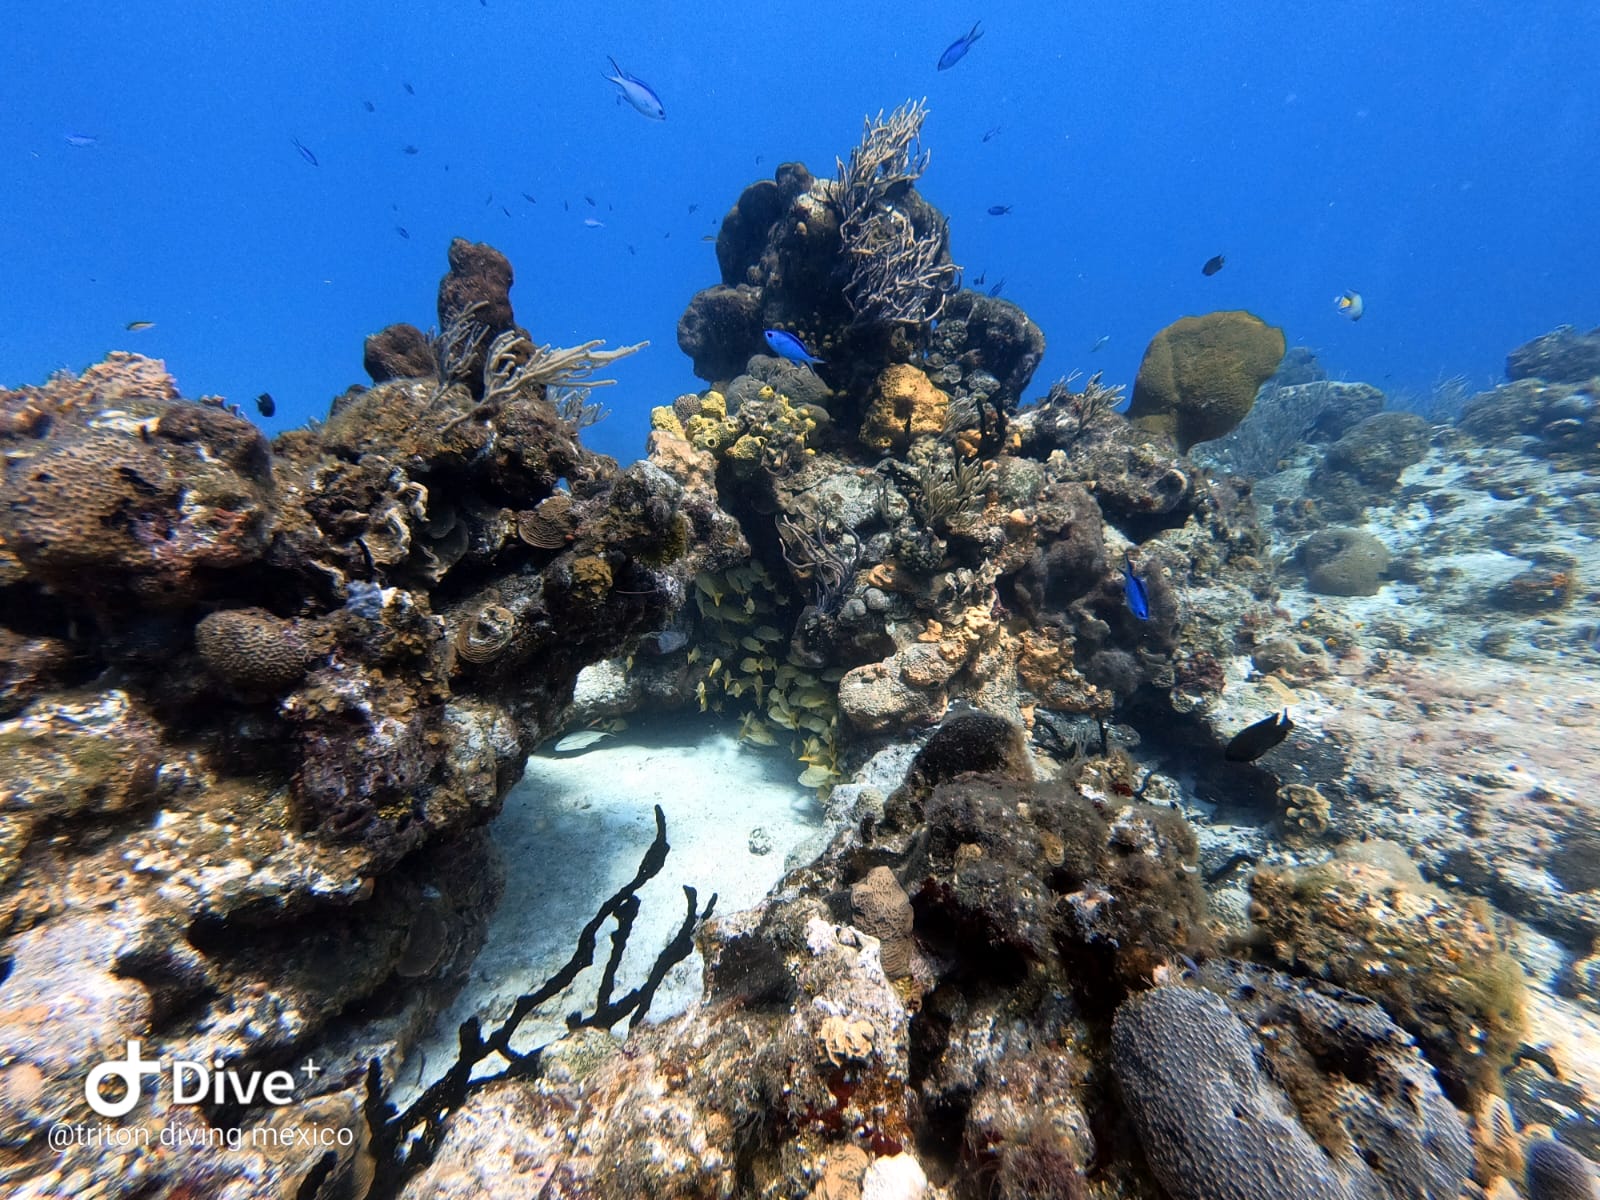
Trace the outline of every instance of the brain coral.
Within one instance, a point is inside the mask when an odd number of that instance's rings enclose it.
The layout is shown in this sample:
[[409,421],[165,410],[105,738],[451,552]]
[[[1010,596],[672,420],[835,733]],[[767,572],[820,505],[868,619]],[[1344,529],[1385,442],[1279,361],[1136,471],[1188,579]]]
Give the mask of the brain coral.
[[1312,985],[1277,973],[1214,959],[1201,969],[1202,982],[1227,993],[1166,986],[1139,994],[1119,1007],[1112,1026],[1113,1067],[1152,1172],[1174,1200],[1310,1200],[1316,1198],[1455,1200],[1466,1181],[1473,1155],[1463,1122],[1408,1039],[1373,1002],[1326,985]]
[[1120,1006],[1113,1023],[1113,1066],[1153,1174],[1175,1200],[1348,1200],[1355,1194],[1332,1174],[1327,1156],[1298,1122],[1286,1099],[1256,1064],[1254,1039],[1221,999],[1207,992],[1162,986],[1136,996]]
[[852,923],[863,932],[879,939],[881,946],[881,960],[885,976],[893,980],[909,974],[911,968],[913,912],[909,898],[888,867],[878,866],[850,888]]
[[195,645],[208,670],[221,681],[245,692],[281,691],[295,684],[305,675],[310,656],[293,623],[260,608],[214,611],[199,622],[195,630]]
[[132,596],[149,607],[174,608],[190,602],[206,587],[206,572],[253,561],[266,544],[270,475],[265,444],[247,422],[216,410],[200,413],[200,406],[182,402],[168,406],[147,405],[144,420],[118,411],[86,425],[57,421],[46,442],[5,464],[6,503],[0,507],[0,537],[37,581],[101,608]]
[[1161,330],[1147,348],[1136,378],[1128,414],[1141,427],[1172,435],[1183,453],[1196,443],[1223,436],[1237,426],[1250,410],[1259,386],[1271,375],[1283,357],[1286,345],[1283,331],[1244,311],[1225,311],[1183,318]]
[[1383,543],[1373,535],[1360,530],[1345,528],[1333,528],[1314,533],[1301,544],[1298,553],[1312,591],[1323,595],[1352,596],[1377,594],[1382,574],[1389,566],[1390,555]]

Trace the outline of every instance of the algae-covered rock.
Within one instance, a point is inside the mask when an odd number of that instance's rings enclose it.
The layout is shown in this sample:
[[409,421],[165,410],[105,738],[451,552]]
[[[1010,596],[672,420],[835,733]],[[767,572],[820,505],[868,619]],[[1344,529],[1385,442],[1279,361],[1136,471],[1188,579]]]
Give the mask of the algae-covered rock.
[[396,379],[431,378],[437,369],[433,348],[424,332],[409,323],[396,323],[368,336],[365,340],[363,358],[364,368],[375,383]]
[[1184,453],[1195,443],[1221,437],[1237,426],[1250,410],[1259,387],[1273,374],[1284,354],[1286,342],[1282,330],[1243,310],[1184,317],[1160,331],[1148,346],[1135,381],[1129,415],[1139,426],[1172,435]]
[[1373,595],[1379,590],[1382,575],[1390,563],[1390,552],[1378,538],[1361,530],[1345,528],[1333,528],[1314,533],[1301,544],[1298,553],[1310,590],[1322,595],[1345,596]]
[[1427,421],[1414,413],[1398,412],[1379,412],[1359,422],[1331,446],[1319,474],[1336,473],[1351,476],[1370,489],[1386,492],[1394,488],[1405,468],[1421,460],[1427,451],[1429,428]]
[[1524,984],[1520,967],[1502,948],[1490,912],[1481,899],[1458,903],[1438,889],[1404,879],[1371,864],[1340,860],[1294,872],[1258,871],[1252,880],[1253,916],[1280,962],[1379,1000],[1395,1022],[1414,1036],[1452,1099],[1469,1107],[1498,1088],[1498,1074],[1509,1062],[1522,1033]]

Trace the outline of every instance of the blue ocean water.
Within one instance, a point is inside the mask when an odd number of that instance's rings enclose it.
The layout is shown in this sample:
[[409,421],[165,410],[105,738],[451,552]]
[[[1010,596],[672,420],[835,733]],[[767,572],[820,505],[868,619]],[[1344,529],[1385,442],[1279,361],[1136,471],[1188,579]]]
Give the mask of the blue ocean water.
[[[1592,76],[1600,9],[1577,0],[1438,6],[1338,3],[920,5],[553,5],[514,0],[225,6],[191,1],[126,5],[13,5],[0,58],[7,89],[0,115],[0,382],[27,383],[122,347],[164,358],[187,395],[222,394],[245,407],[263,390],[278,398],[274,431],[319,415],[361,372],[362,336],[396,320],[428,327],[450,237],[490,241],[514,262],[516,317],[542,343],[651,341],[650,350],[617,365],[611,417],[585,439],[626,461],[642,454],[648,408],[698,386],[675,342],[675,323],[692,293],[718,279],[710,234],[745,184],[794,159],[823,176],[858,140],[864,115],[927,96],[925,195],[951,217],[955,260],[1024,307],[1050,339],[1034,391],[1075,368],[1130,382],[1149,336],[1179,315],[1245,306],[1317,350],[1330,374],[1424,392],[1442,374],[1497,377],[1507,350],[1559,323],[1600,324],[1600,247],[1590,214],[1600,187],[1600,91]],[[659,123],[615,102],[606,55],[657,89],[668,116]],[[941,51],[981,18],[984,34],[950,71],[934,70]],[[1355,325],[1334,312],[1332,298],[1347,287],[1364,294],[1366,317]],[[1228,262],[1209,279],[1199,269],[1215,253]]]

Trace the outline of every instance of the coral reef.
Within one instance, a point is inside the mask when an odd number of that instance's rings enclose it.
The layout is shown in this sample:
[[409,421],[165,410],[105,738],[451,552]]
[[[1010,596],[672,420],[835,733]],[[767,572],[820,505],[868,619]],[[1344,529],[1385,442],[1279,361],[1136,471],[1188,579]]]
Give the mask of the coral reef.
[[[160,1057],[223,1058],[248,1069],[316,1056],[329,1073],[297,1093],[292,1121],[358,1126],[368,1053],[391,1061],[472,957],[497,878],[475,829],[492,818],[532,747],[556,725],[579,670],[667,623],[702,572],[736,564],[747,546],[709,489],[691,491],[648,463],[625,469],[584,449],[551,397],[558,384],[596,385],[592,372],[625,351],[539,349],[511,320],[509,264],[495,250],[457,241],[440,292],[441,319],[457,325],[449,356],[399,331],[368,346],[378,384],[339,396],[326,423],[288,432],[272,443],[222,402],[183,400],[159,363],[119,353],[83,373],[0,394],[8,503],[0,517],[0,625],[18,654],[7,670],[0,733],[11,766],[0,809],[0,953],[10,965],[0,1028],[8,1104],[35,1097],[8,1127],[7,1186],[54,1163],[63,1175],[116,1169],[88,1145],[55,1158],[45,1126],[85,1114],[81,1081],[93,1058],[131,1037]],[[117,1194],[221,1194],[253,1174],[288,1195],[315,1170],[319,1181],[359,1169],[353,1148],[318,1166],[320,1153],[150,1159]],[[46,1028],[22,988],[58,988]],[[159,1122],[157,1100],[129,1120]],[[190,1122],[227,1119],[185,1108]]]
[[1532,453],[1547,457],[1560,469],[1595,469],[1600,463],[1600,440],[1595,436],[1600,427],[1600,373],[1568,381],[1549,382],[1536,378],[1519,378],[1467,400],[1458,427],[1486,446],[1522,445]]
[[1331,444],[1306,485],[1326,519],[1353,521],[1378,498],[1394,491],[1404,470],[1423,459],[1428,446],[1429,428],[1427,421],[1413,413],[1385,411],[1361,420]]
[[1237,427],[1249,412],[1261,385],[1277,370],[1286,349],[1283,332],[1245,311],[1230,311],[1183,318],[1157,333],[1147,348],[1134,384],[1128,415],[1137,425],[1173,437],[1182,453],[1197,443],[1221,437]]
[[[0,740],[12,766],[0,806],[0,1106],[9,1134],[0,1184],[116,1195],[870,1197],[1456,1197],[1515,1186],[1557,1196],[1578,1176],[1539,1136],[1591,1153],[1600,1142],[1600,1022],[1594,1015],[1600,768],[1567,654],[1600,661],[1584,617],[1600,511],[1579,471],[1593,453],[1592,385],[1523,378],[1469,401],[1461,424],[1384,411],[1377,388],[1338,382],[1249,313],[1183,319],[1152,341],[1126,417],[1119,386],[1071,374],[1029,401],[1045,337],[1017,304],[963,288],[947,219],[921,195],[923,105],[877,115],[831,180],[790,162],[745,189],[720,224],[717,280],[688,303],[678,340],[709,387],[653,409],[647,459],[622,469],[581,444],[607,365],[638,348],[547,344],[514,323],[511,265],[491,247],[453,242],[434,334],[394,325],[366,341],[370,386],[338,395],[325,422],[265,439],[223,403],[183,401],[159,364],[129,356],[0,397],[8,501],[0,516]],[[541,738],[656,705],[733,734],[775,775],[814,789],[828,823],[754,909],[712,917],[691,888],[641,986],[616,986],[642,893],[668,854],[663,816],[636,872],[585,924],[567,966],[464,1024],[445,1064],[405,1057],[470,968],[501,886],[488,823]],[[138,1123],[354,1130],[353,1147],[137,1157],[46,1145],[51,1122],[83,1118],[83,1071],[136,1037],[159,1056],[217,1055],[244,1068],[320,1064],[286,1109],[147,1100]],[[703,1002],[657,1025],[640,1021],[665,979],[696,950],[705,964]],[[1259,762],[1230,762],[1223,748],[1240,728],[1289,707],[1295,733]],[[549,891],[548,827],[529,824],[512,867]],[[766,353],[765,329],[794,332],[820,361],[797,364]],[[727,837],[735,855],[770,853],[776,840],[740,819]],[[553,1004],[586,971],[593,1000]]]

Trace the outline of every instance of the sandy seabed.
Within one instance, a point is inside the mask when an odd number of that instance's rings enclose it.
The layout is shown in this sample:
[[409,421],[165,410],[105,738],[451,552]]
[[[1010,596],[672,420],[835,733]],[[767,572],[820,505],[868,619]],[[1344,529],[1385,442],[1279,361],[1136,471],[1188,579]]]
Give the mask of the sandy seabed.
[[[455,1056],[459,1024],[475,1014],[489,1027],[506,1016],[518,995],[529,993],[568,962],[582,927],[605,900],[632,877],[654,835],[654,806],[663,807],[670,850],[663,870],[640,890],[641,903],[613,995],[616,999],[643,981],[658,950],[675,935],[687,912],[683,886],[695,887],[701,908],[714,891],[718,916],[754,906],[782,876],[787,855],[822,829],[822,813],[813,791],[794,782],[798,769],[786,752],[747,746],[697,716],[651,719],[573,753],[542,752],[530,757],[524,779],[511,791],[490,832],[505,867],[505,890],[466,986],[401,1068],[399,1077],[406,1092],[436,1077]],[[594,966],[583,972],[569,991],[523,1023],[515,1044],[521,1051],[553,1040],[566,1032],[565,1014],[591,1006],[615,922],[607,922],[600,932]],[[651,1020],[681,1013],[700,998],[702,962],[697,952],[669,972],[650,1009]]]

